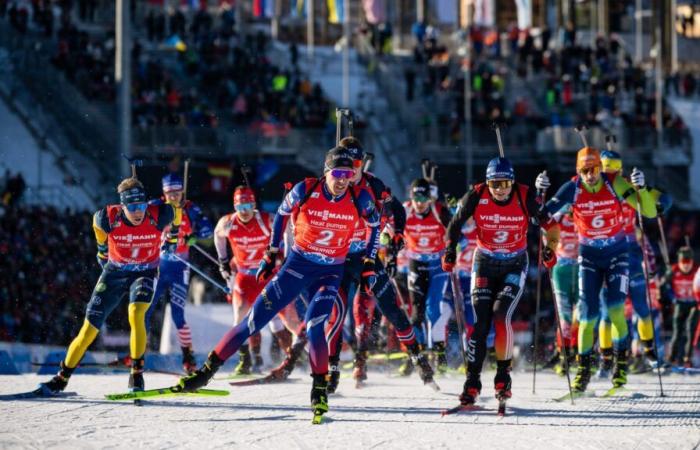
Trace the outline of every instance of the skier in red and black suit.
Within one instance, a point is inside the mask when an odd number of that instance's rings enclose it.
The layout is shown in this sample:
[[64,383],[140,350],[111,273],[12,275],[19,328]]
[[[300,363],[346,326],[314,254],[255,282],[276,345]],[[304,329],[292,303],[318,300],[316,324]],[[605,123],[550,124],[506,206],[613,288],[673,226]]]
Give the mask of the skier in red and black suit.
[[[456,260],[456,248],[461,236],[462,227],[469,217],[474,217],[477,230],[477,246],[472,267],[472,304],[474,315],[474,329],[468,343],[468,362],[467,375],[460,401],[463,405],[472,405],[481,391],[480,375],[486,352],[486,340],[493,321],[495,328],[495,343],[497,362],[497,372],[494,380],[497,399],[504,400],[511,397],[511,379],[510,374],[513,349],[513,334],[511,319],[523,292],[528,269],[527,234],[529,223],[542,224],[548,221],[540,214],[541,207],[534,192],[526,186],[514,181],[514,170],[506,158],[495,158],[488,163],[486,174],[486,182],[473,186],[460,201],[460,207],[448,226],[448,244],[443,260],[443,269],[449,273],[454,269]],[[547,267],[552,267],[556,262],[555,248],[558,242],[558,225],[552,225],[547,232],[547,238],[543,253],[543,259]]]

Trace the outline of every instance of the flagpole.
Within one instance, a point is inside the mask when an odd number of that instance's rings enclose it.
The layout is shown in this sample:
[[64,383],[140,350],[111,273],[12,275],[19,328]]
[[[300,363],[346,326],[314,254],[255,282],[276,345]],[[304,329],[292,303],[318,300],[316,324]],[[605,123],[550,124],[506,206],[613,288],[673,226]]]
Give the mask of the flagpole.
[[314,0],[305,0],[306,13],[307,19],[307,54],[309,59],[313,58],[314,54],[314,19],[315,21],[314,12]]

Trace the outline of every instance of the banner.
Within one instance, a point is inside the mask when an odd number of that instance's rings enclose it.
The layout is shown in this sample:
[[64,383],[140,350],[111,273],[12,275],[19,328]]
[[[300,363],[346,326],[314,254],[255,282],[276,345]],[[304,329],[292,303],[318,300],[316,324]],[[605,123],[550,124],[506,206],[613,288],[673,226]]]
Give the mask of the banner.
[[329,23],[338,24],[342,23],[344,19],[344,0],[327,0],[328,12],[328,19]]
[[309,1],[303,0],[290,0],[290,16],[294,18],[302,17],[303,18],[307,17],[307,13],[306,10],[308,6]]
[[495,0],[475,0],[474,5],[474,24],[478,26],[487,27],[491,27],[495,26]]
[[528,29],[532,27],[532,0],[515,0],[517,12],[518,29],[523,30]]
[[274,16],[274,0],[253,0],[253,16],[256,18],[270,18]]

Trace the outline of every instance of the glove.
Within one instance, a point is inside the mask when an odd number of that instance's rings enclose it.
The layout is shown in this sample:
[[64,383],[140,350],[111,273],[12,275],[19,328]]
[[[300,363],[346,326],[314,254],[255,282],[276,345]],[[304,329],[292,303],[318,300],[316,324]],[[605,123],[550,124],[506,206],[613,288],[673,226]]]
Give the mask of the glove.
[[542,258],[544,266],[548,269],[550,269],[555,265],[557,261],[557,257],[555,252],[551,248],[544,246],[542,254]]
[[630,179],[632,183],[636,188],[640,189],[644,187],[645,185],[645,180],[644,173],[635,167],[632,172],[630,176]]
[[166,253],[175,253],[178,245],[178,241],[179,227],[172,225],[170,229],[166,235],[163,243],[161,247],[161,250]]
[[188,235],[184,237],[186,244],[189,247],[193,246],[197,241],[197,236],[193,235]]
[[391,243],[393,255],[397,255],[400,250],[403,249],[404,245],[404,239],[402,234],[400,233],[396,233],[393,237]]
[[230,264],[230,258],[228,257],[218,259],[219,270],[220,274],[224,280],[228,283],[232,275]]
[[275,267],[277,256],[278,258],[278,251],[271,251],[269,248],[265,253],[261,261],[258,269],[256,273],[256,281],[260,282],[269,279],[272,274]]
[[385,269],[385,271],[389,277],[394,278],[396,277],[397,273],[397,259],[395,255],[390,257],[386,260]]
[[551,185],[551,184],[546,171],[544,171],[538,175],[535,182],[535,186],[538,191],[546,191]]
[[361,274],[360,287],[363,291],[369,295],[371,295],[373,287],[377,280],[375,269],[375,260],[370,258],[364,258],[363,263],[362,270]]
[[456,249],[448,246],[442,258],[442,270],[449,273],[453,271],[455,267],[456,261]]
[[100,267],[104,269],[108,261],[108,246],[105,244],[98,244],[97,246],[98,250],[96,256],[97,261],[100,266]]

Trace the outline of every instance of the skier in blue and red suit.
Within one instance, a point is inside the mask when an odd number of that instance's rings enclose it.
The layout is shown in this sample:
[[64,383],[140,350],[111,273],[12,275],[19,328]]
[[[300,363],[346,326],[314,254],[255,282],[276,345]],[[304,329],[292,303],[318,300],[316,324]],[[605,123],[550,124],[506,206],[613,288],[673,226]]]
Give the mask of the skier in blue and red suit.
[[[150,203],[157,206],[166,203],[180,206],[182,210],[182,222],[179,228],[177,248],[174,254],[161,253],[159,269],[154,296],[146,318],[147,324],[161,297],[168,291],[172,319],[177,329],[177,335],[182,351],[182,364],[186,373],[191,373],[197,368],[192,347],[191,330],[185,319],[185,308],[187,301],[189,286],[189,268],[182,260],[187,261],[189,257],[189,248],[199,239],[208,239],[212,237],[213,231],[212,224],[199,207],[189,200],[184,201],[184,185],[183,180],[178,174],[169,174],[162,178],[163,197]],[[166,228],[163,233],[167,233],[171,230]]]
[[311,296],[305,319],[310,349],[310,359],[313,381],[311,393],[311,406],[315,414],[327,413],[328,353],[325,326],[335,301],[343,274],[343,267],[354,231],[360,221],[365,221],[371,230],[364,258],[360,288],[369,291],[376,280],[375,261],[377,254],[379,217],[372,195],[365,189],[350,185],[355,172],[352,155],[345,148],[335,147],[328,152],[325,159],[324,175],[318,178],[308,178],[294,186],[286,196],[275,216],[270,244],[257,272],[257,277],[264,279],[272,276],[285,228],[289,220],[293,223],[294,243],[283,265],[261,292],[247,316],[221,339],[203,366],[192,375],[181,379],[178,387],[184,391],[193,391],[206,385],[223,363],[235,353],[251,334],[261,329],[283,308],[306,289]]

